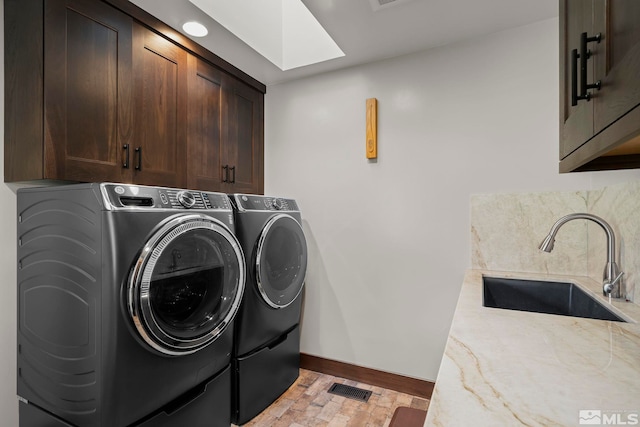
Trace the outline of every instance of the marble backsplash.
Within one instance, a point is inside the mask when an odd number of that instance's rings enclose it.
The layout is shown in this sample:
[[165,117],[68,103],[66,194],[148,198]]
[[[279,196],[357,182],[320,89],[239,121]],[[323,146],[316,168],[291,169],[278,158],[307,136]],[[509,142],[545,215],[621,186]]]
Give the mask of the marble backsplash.
[[590,277],[601,282],[606,258],[606,237],[602,229],[591,221],[577,220],[566,223],[557,233],[554,250],[550,253],[539,251],[538,246],[557,219],[569,213],[586,212],[599,216],[609,223],[615,231],[617,258],[620,269],[625,272],[624,279],[628,299],[639,302],[640,294],[636,296],[635,282],[640,276],[640,259],[637,255],[640,251],[640,180],[589,191],[494,194],[480,194],[471,196],[471,230],[472,268],[502,271],[576,275]]

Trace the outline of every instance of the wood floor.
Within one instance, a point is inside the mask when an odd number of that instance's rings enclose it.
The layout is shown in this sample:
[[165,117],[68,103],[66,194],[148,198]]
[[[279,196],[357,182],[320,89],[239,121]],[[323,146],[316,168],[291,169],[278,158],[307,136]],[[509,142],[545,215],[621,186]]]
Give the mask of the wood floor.
[[[365,384],[307,370],[301,369],[299,378],[277,401],[255,418],[243,426],[246,427],[387,427],[396,408],[400,406],[412,407],[423,410],[427,409],[429,401],[425,399]],[[339,383],[373,391],[367,402],[363,402],[328,393],[327,391],[333,383]]]

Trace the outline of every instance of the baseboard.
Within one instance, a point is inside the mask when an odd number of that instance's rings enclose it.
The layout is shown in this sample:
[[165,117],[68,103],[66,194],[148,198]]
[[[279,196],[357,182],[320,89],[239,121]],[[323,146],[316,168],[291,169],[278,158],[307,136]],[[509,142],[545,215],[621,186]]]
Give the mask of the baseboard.
[[435,384],[432,382],[390,373],[337,361],[307,354],[301,352],[300,359],[300,367],[305,369],[352,380],[400,392],[427,399],[431,398]]

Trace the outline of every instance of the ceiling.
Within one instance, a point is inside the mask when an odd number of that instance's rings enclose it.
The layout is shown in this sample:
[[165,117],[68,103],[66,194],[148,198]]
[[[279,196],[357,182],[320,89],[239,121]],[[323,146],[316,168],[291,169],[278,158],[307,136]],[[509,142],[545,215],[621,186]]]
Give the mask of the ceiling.
[[187,0],[129,0],[175,29],[181,31],[182,24],[189,20],[196,20],[208,26],[209,34],[202,38],[190,37],[195,41],[267,86],[307,76],[421,51],[428,49],[558,16],[558,0],[422,0],[398,1],[396,5],[390,6],[374,11],[370,0],[302,0],[307,7],[345,53],[343,57],[321,63],[283,71],[255,51]]

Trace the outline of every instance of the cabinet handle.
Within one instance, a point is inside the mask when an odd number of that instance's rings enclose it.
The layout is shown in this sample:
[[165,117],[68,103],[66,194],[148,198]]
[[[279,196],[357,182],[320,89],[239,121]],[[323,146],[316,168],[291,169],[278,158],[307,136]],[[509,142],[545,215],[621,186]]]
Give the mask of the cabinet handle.
[[581,95],[578,95],[578,80],[577,82],[578,77],[577,68],[578,68],[577,64],[579,55],[577,49],[573,49],[571,52],[571,106],[576,106],[579,100],[584,99]]
[[136,149],[135,147],[136,161],[135,170],[141,171],[141,160],[142,154],[141,147],[137,147]]
[[225,182],[229,182],[228,177],[229,179],[229,169],[228,165],[223,165],[225,166],[222,166],[223,173],[223,177],[222,182],[227,183]]
[[233,173],[232,176],[232,177],[229,182],[231,183],[235,183],[235,178],[236,174],[235,173],[236,167],[234,166],[232,167],[230,167],[229,170]]
[[[572,106],[577,104],[577,100],[583,100],[590,101],[591,96],[588,90],[593,89],[600,90],[601,86],[601,81],[599,80],[592,84],[587,84],[587,61],[592,55],[591,51],[587,48],[587,44],[593,42],[600,43],[601,39],[601,34],[599,33],[592,37],[588,37],[587,33],[583,32],[581,35],[580,50],[580,54],[576,56],[580,59],[580,94],[574,97],[572,93]],[[574,57],[574,53],[572,50],[572,78],[574,78],[573,63],[575,61]],[[573,89],[573,80],[572,82],[572,91]]]
[[129,144],[125,144],[124,143],[123,148],[125,152],[125,159],[123,163],[123,168],[127,169],[129,168],[130,152]]

